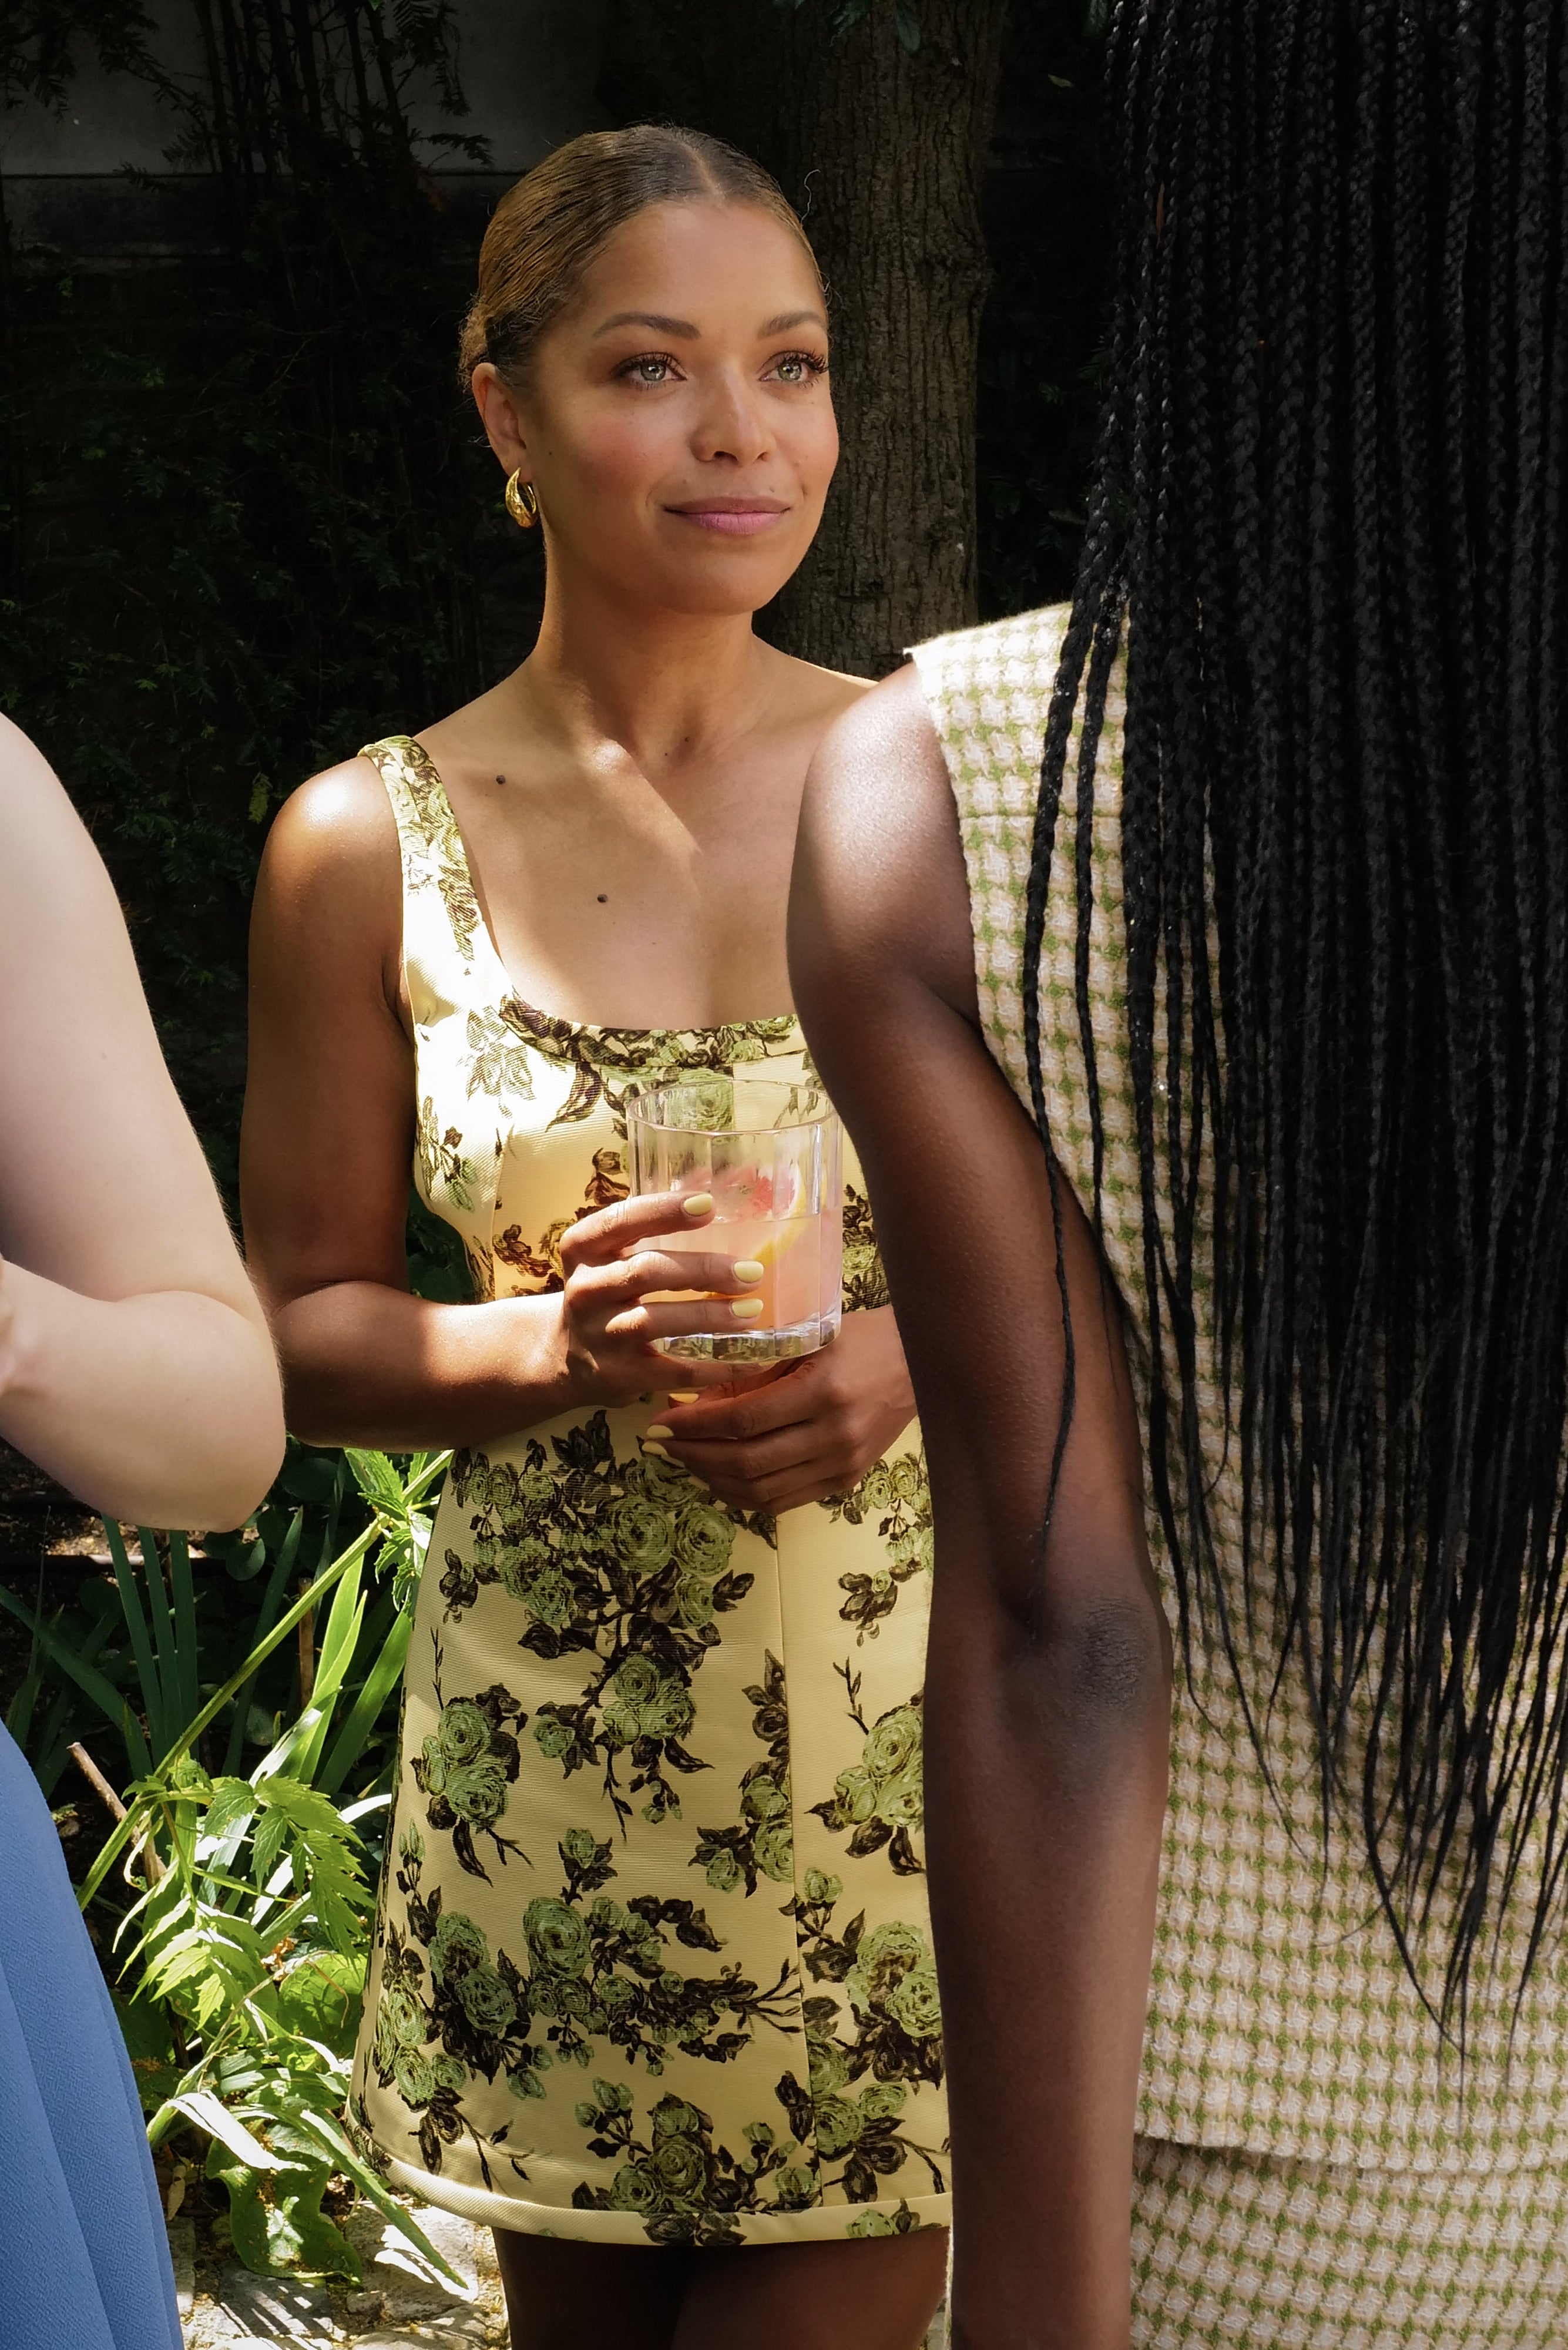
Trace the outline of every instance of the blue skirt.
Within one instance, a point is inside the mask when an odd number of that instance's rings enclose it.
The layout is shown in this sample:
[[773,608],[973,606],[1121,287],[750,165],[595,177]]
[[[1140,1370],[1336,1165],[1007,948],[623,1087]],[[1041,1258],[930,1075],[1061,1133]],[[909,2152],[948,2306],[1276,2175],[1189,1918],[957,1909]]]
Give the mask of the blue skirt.
[[7,2350],[181,2350],[181,2334],[164,2223],[135,2084],[115,2014],[82,1922],[53,1822],[33,1774],[14,1742],[0,1726],[0,2340]]

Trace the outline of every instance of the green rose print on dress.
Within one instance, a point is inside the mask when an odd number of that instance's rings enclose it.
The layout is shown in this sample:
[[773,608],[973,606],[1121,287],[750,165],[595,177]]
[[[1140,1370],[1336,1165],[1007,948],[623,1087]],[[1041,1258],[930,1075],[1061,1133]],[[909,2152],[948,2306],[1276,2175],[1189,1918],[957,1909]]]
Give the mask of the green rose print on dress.
[[[863,1911],[835,1934],[833,1916],[845,1890],[841,1877],[809,1869],[792,1906],[803,1963],[814,1981],[841,1983],[852,2023],[839,2001],[826,1994],[807,1997],[804,2003],[809,2070],[806,2085],[786,2073],[776,2089],[797,2138],[816,2147],[824,2185],[838,2183],[852,2202],[876,2200],[878,2178],[898,2173],[912,2157],[926,2165],[936,2194],[946,2191],[939,2158],[948,2151],[915,2143],[900,2126],[911,2081],[942,2082],[942,2050],[935,1965],[929,1943],[919,1928],[893,1919],[866,1930]],[[827,2175],[833,2163],[842,2164],[836,2181]],[[856,2092],[868,2072],[869,2085]]]
[[441,1692],[442,1657],[439,1638],[435,1643],[434,1691],[441,1709],[435,1734],[427,1737],[412,1765],[415,1783],[428,1798],[427,1821],[432,1830],[449,1835],[461,1866],[469,1874],[488,1880],[488,1871],[474,1852],[474,1835],[487,1837],[503,1864],[513,1852],[526,1859],[519,1844],[503,1835],[496,1825],[507,1809],[509,1787],[518,1779],[521,1763],[519,1744],[509,1724],[522,1729],[527,1720],[516,1700],[499,1683],[472,1698],[444,1699]]
[[469,1062],[467,1094],[471,1098],[476,1092],[496,1100],[532,1099],[533,1085],[527,1051],[509,1027],[487,1009],[468,1014],[466,1030]]
[[[670,1944],[717,1954],[723,1945],[691,1901],[639,1895],[624,1906],[599,1890],[615,1877],[610,1843],[597,1843],[588,1831],[570,1830],[557,1846],[565,1873],[559,1894],[536,1897],[522,1908],[520,1950],[493,1950],[483,1928],[467,1914],[446,1908],[440,1885],[422,1892],[425,1846],[416,1829],[400,1837],[396,1885],[406,1904],[407,1936],[389,1927],[371,2050],[376,2074],[421,2116],[419,2139],[426,2166],[440,2170],[442,2147],[473,2132],[461,2095],[471,2075],[504,2079],[523,2101],[543,2095],[541,2074],[555,2064],[589,2064],[595,2039],[659,2075],[672,2053],[722,2064],[747,2046],[760,2021],[787,2034],[797,2030],[793,1970],[786,1961],[773,1989],[764,1991],[732,1966],[698,1977],[671,1967]],[[504,2152],[522,2178],[505,2125],[485,2140],[481,2154]]]
[[868,1729],[858,1705],[861,1680],[847,1662],[840,1669],[849,1695],[851,1718],[866,1738],[859,1762],[837,1776],[833,1797],[811,1808],[831,1831],[849,1834],[848,1856],[860,1859],[888,1846],[890,1864],[900,1877],[923,1874],[923,1864],[911,1841],[923,1824],[923,1721],[921,1694],[918,1692],[906,1703],[888,1710]]
[[[475,2219],[580,2241],[767,2242],[941,2223],[946,2124],[929,1958],[912,1753],[929,1605],[929,1514],[916,1429],[849,1493],[774,1518],[722,1508],[675,1464],[641,1451],[658,1398],[603,1409],[588,1403],[460,1452],[445,1484],[416,1605],[399,1772],[348,2115],[389,2181]],[[460,830],[434,765],[410,738],[369,746],[396,819],[402,868],[403,963],[414,1027],[415,1184],[462,1243],[477,1298],[539,1298],[562,1287],[561,1252],[575,1222],[626,1197],[628,1096],[681,1073],[728,1087],[747,1067],[794,1087],[815,1077],[790,1016],[690,1032],[612,1028],[555,1018],[518,999],[481,913]],[[844,1303],[874,1311],[888,1296],[865,1182],[850,1141],[846,1149]]]
[[846,1598],[839,1612],[844,1620],[857,1627],[857,1645],[877,1637],[881,1622],[896,1608],[900,1587],[932,1566],[934,1536],[929,1491],[923,1453],[908,1453],[877,1462],[847,1494],[829,1498],[819,1503],[833,1518],[857,1526],[874,1516],[878,1519],[877,1533],[888,1554],[888,1565],[869,1573],[853,1573],[839,1579]]
[[602,1409],[553,1444],[555,1466],[537,1440],[528,1441],[522,1469],[462,1452],[452,1464],[452,1488],[473,1534],[468,1557],[448,1549],[441,1587],[450,1617],[472,1607],[482,1587],[500,1583],[524,1612],[518,1645],[547,1661],[581,1650],[593,1663],[576,1703],[554,1701],[537,1709],[532,1729],[541,1753],[568,1774],[595,1767],[623,1828],[641,1794],[640,1814],[653,1824],[681,1812],[674,1773],[690,1775],[709,1766],[682,1742],[695,1718],[692,1679],[720,1635],[715,1619],[741,1603],[754,1577],[729,1567],[738,1529],[772,1540],[772,1519],[730,1511],[707,1500],[679,1466],[650,1457],[618,1462]]
[[849,2223],[845,2231],[846,2236],[864,2240],[909,2234],[919,2231],[922,2222],[902,2199],[894,2213],[872,2210],[859,2214]]
[[667,2095],[650,2109],[644,2135],[637,2135],[631,2091],[624,2085],[595,2079],[593,2101],[578,2105],[576,2116],[582,2126],[594,2132],[587,2150],[603,2160],[621,2158],[608,2188],[578,2187],[573,2191],[576,2209],[631,2212],[640,2216],[650,2241],[663,2245],[711,2246],[744,2241],[732,2215],[742,2212],[804,2210],[818,2200],[816,2174],[778,2145],[771,2125],[754,2121],[743,2129],[748,2150],[742,2157],[716,2142],[712,2117],[687,2100]]
[[405,2105],[419,2116],[419,2144],[426,2168],[440,2173],[444,2149],[466,2137],[473,2142],[486,2187],[493,2185],[493,2161],[503,2161],[521,2181],[528,2172],[509,2144],[510,2123],[485,2137],[475,2129],[462,2103],[462,2093],[472,2073],[493,2080],[500,2071],[527,2076],[537,2057],[527,2044],[518,1972],[504,1952],[493,1959],[483,1930],[461,1912],[442,1913],[439,1889],[427,1904],[418,1898],[425,1847],[418,1830],[410,1825],[400,1838],[397,1885],[410,1898],[409,1935],[389,1928],[369,2056],[381,2086],[393,2085]]
[[746,1686],[743,1694],[755,1709],[752,1729],[768,1749],[767,1756],[749,1767],[740,1783],[740,1823],[732,1826],[699,1829],[699,1845],[691,1865],[703,1867],[709,1887],[726,1893],[743,1884],[747,1896],[755,1892],[760,1876],[782,1884],[792,1881],[794,1863],[789,1762],[789,1724],[784,1669],[771,1652],[765,1652],[764,1683]]

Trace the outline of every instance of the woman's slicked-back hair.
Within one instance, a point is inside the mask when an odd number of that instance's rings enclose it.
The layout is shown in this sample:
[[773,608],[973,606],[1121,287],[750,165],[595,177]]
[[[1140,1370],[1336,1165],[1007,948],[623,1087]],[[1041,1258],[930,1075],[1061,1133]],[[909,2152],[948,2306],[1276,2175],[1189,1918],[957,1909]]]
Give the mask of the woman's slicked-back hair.
[[538,338],[572,301],[592,261],[613,233],[648,207],[667,203],[742,204],[763,211],[795,235],[816,267],[800,220],[770,174],[741,151],[704,133],[660,124],[583,134],[549,153],[504,195],[492,218],[481,247],[478,289],[467,316],[460,345],[459,370],[465,388],[476,365],[488,359],[509,382],[523,384]]
[[[1466,1986],[1522,1865],[1536,1884],[1527,1976],[1568,1877],[1568,19],[1559,0],[1116,0],[1109,63],[1125,200],[1106,414],[1089,531],[1047,734],[1025,964],[1033,987],[1057,807],[1068,788],[1088,838],[1096,741],[1123,630],[1128,660],[1123,812],[1127,993],[1157,1365],[1150,1465],[1189,1638],[1216,1638],[1243,1671],[1223,1605],[1199,1437],[1200,1366],[1192,1343],[1194,1210],[1214,1219],[1219,1362],[1243,1492],[1247,1589],[1316,1718],[1325,1814],[1355,1804],[1380,1898],[1419,1980],[1421,1928],[1443,1921],[1438,2012],[1462,2033]],[[1081,692],[1085,750],[1067,782],[1069,728]],[[1043,1127],[1037,997],[1025,1034]]]

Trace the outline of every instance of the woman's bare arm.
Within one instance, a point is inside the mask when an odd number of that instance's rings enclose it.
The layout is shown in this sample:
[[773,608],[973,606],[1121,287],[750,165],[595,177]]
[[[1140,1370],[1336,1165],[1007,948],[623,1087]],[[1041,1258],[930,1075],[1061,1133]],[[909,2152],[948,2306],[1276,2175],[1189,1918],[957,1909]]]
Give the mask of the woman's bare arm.
[[263,1320],[234,1248],[207,1166],[165,1069],[119,910],[102,864],[47,762],[13,725],[0,721],[0,1434],[86,1501],[112,1516],[155,1525],[229,1526],[242,1520],[265,1492],[284,1448],[277,1374]]
[[1049,1528],[1041,1538],[1062,1407],[1065,1353],[1047,1157],[979,1035],[966,880],[951,793],[913,671],[904,671],[838,723],[819,753],[806,793],[791,914],[791,972],[811,1048],[861,1153],[915,1388],[932,1475],[938,1546],[926,1699],[926,1842],[948,2054],[955,2201],[954,2344],[974,2350],[1124,2350],[1128,2336],[1131,2157],[1167,1774],[1170,1643],[1145,1546],[1137,1423],[1116,1318],[1090,1233],[1064,1181],[1064,1260],[1076,1347],[1075,1409]]
[[[248,1254],[280,1348],[290,1427],[309,1441],[408,1447],[483,1443],[589,1402],[620,1401],[668,1384],[671,1369],[651,1343],[703,1322],[701,1306],[640,1305],[640,1294],[693,1282],[727,1291],[732,1258],[670,1257],[638,1244],[682,1222],[681,1210],[633,1200],[579,1222],[562,1239],[567,1293],[458,1305],[423,1301],[409,1293],[405,1236],[415,1112],[415,1057],[399,1009],[402,895],[395,825],[380,782],[368,764],[351,763],[308,784],[281,811],[264,856],[252,930],[250,1066],[241,1149],[242,1195]],[[728,1377],[724,1365],[680,1365],[682,1386],[701,1387]]]

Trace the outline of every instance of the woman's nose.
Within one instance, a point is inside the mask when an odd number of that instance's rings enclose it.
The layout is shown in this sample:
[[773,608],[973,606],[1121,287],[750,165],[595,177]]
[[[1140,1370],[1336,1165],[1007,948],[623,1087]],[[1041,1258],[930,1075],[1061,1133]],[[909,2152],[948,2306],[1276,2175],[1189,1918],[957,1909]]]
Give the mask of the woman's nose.
[[728,376],[714,382],[701,410],[694,437],[695,452],[705,460],[729,458],[742,464],[753,463],[768,453],[773,441],[763,404],[748,383]]

